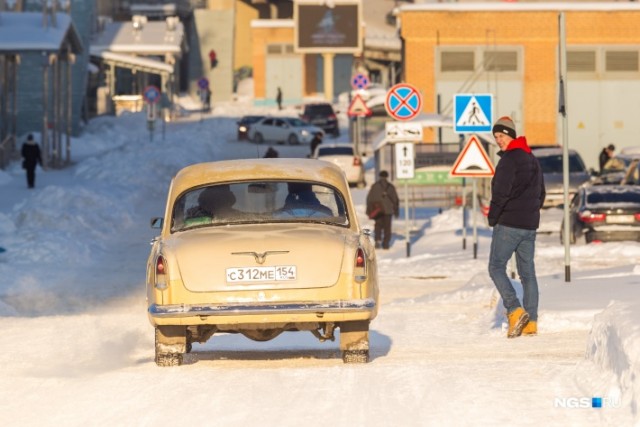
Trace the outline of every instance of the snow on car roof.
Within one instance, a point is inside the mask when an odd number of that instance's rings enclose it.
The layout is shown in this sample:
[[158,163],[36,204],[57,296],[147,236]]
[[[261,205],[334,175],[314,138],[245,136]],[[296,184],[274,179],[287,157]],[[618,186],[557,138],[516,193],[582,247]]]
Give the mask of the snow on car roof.
[[179,171],[175,176],[171,192],[176,196],[186,190],[195,186],[207,183],[224,182],[258,179],[286,179],[322,182],[337,188],[343,193],[349,192],[342,169],[335,165],[330,163],[313,159],[289,158],[262,158],[258,159],[245,159],[200,163],[188,166]]

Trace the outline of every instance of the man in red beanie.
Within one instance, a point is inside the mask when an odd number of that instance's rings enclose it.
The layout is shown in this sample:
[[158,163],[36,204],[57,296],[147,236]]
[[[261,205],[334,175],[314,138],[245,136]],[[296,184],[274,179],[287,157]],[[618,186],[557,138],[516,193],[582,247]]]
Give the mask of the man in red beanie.
[[[509,326],[507,336],[513,338],[522,335],[537,335],[538,301],[539,297],[534,260],[536,233],[540,220],[540,212],[546,195],[542,173],[538,160],[532,153],[524,136],[518,137],[512,118],[502,117],[493,125],[492,132],[500,149],[498,154],[500,158],[491,183],[491,199],[488,220],[493,229],[489,263],[489,273],[503,301],[507,314]],[[517,269],[523,288],[523,300],[521,304],[506,271],[507,263],[515,252]]]

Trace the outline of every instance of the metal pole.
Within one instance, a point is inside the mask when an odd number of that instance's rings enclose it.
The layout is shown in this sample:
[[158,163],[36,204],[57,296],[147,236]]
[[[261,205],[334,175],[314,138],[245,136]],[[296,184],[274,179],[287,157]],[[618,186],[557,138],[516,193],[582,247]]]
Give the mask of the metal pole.
[[462,224],[463,250],[466,250],[466,228],[467,224],[466,211],[466,178],[462,178],[462,198],[461,202],[462,210]]
[[473,236],[473,259],[477,259],[478,240],[477,231],[476,217],[477,205],[477,178],[473,178],[473,189],[472,212]]
[[410,248],[411,244],[410,241],[409,218],[408,185],[408,180],[404,179],[404,202],[405,210],[404,208],[405,230],[406,252],[406,256],[410,258],[410,253],[411,249]]
[[354,151],[359,154],[360,152],[361,132],[362,132],[361,125],[362,127],[361,118],[359,114],[356,118],[356,131],[355,144]]
[[67,117],[66,122],[67,126],[66,145],[66,156],[65,160],[68,165],[71,161],[71,137],[70,137],[72,130],[72,119],[73,115],[72,108],[72,88],[73,84],[72,79],[72,58],[70,53],[67,53],[67,95],[66,102],[67,100],[66,111]]
[[49,155],[48,126],[48,61],[49,61],[47,53],[43,51],[42,56],[43,54],[43,125],[41,141],[43,154],[42,159],[44,166],[48,166]]
[[559,19],[560,47],[560,56],[559,60],[560,66],[560,106],[559,111],[562,115],[562,135],[563,157],[563,184],[564,192],[563,196],[564,204],[563,210],[564,216],[564,226],[562,232],[564,233],[565,277],[565,282],[570,282],[570,241],[569,237],[570,229],[569,202],[569,173],[568,132],[567,117],[566,113],[567,109],[567,91],[566,78],[567,74],[566,51],[566,25],[564,12],[560,12]]

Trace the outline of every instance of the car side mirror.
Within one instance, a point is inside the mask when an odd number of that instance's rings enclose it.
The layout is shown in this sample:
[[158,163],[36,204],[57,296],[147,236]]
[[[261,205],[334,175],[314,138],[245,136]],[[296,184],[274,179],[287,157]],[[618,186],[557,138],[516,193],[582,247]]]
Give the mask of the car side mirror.
[[152,229],[161,229],[163,225],[163,221],[164,222],[162,217],[155,217],[150,220],[150,225]]

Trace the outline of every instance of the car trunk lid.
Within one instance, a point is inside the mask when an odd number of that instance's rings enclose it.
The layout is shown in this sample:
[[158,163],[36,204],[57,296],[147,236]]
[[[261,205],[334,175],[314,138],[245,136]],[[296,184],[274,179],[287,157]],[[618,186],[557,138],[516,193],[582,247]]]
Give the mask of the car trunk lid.
[[306,224],[275,224],[265,232],[264,227],[244,226],[215,227],[190,231],[171,240],[171,250],[175,253],[181,276],[186,288],[194,292],[227,291],[247,289],[289,289],[329,287],[336,283],[340,274],[345,240],[344,229],[337,227],[333,228],[322,225],[324,232],[317,232],[320,225]]

